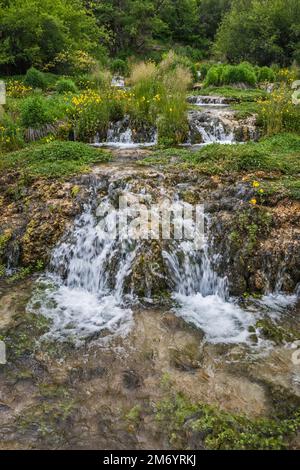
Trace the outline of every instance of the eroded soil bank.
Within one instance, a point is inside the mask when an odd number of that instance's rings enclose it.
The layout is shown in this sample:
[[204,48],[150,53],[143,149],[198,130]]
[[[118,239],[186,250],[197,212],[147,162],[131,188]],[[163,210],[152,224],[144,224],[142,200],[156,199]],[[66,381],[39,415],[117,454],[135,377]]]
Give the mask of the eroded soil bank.
[[[276,325],[266,322],[259,324],[260,335],[267,341],[263,348],[257,347],[257,339],[253,331],[253,344],[209,344],[201,332],[174,315],[170,298],[172,284],[161,268],[159,283],[152,268],[160,264],[159,253],[151,243],[145,245],[145,258],[134,267],[132,280],[143,303],[134,309],[133,327],[127,337],[117,337],[108,342],[94,337],[76,349],[71,342],[61,343],[42,338],[50,326],[45,318],[29,312],[26,308],[36,284],[37,273],[25,278],[24,269],[42,269],[47,263],[52,249],[88,200],[90,184],[94,178],[104,181],[100,191],[105,195],[108,181],[135,182],[137,190],[145,189],[155,196],[160,186],[176,188],[184,202],[203,203],[211,215],[215,248],[224,255],[215,264],[215,269],[228,276],[230,293],[246,303],[281,284],[280,289],[288,294],[294,292],[300,280],[299,273],[300,245],[299,203],[279,194],[264,196],[259,205],[252,206],[249,201],[258,195],[252,183],[265,176],[260,173],[210,177],[175,165],[167,171],[160,168],[139,166],[135,161],[149,155],[149,151],[117,151],[113,163],[96,166],[92,174],[58,182],[39,180],[20,189],[12,177],[1,177],[1,231],[6,234],[1,243],[1,263],[9,266],[14,276],[2,279],[0,287],[0,337],[6,342],[8,363],[0,366],[0,448],[66,449],[233,448],[299,448],[300,370],[295,354],[295,343],[300,337],[300,304],[290,307]],[[155,302],[151,308],[142,300],[150,289]]]

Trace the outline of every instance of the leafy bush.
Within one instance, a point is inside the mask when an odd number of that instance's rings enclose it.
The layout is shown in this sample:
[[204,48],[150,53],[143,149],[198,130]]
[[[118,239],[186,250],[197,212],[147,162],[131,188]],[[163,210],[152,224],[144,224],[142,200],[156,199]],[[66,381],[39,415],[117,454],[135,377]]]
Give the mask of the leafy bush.
[[24,149],[20,151],[8,154],[5,159],[0,159],[0,171],[13,167],[16,168],[23,168],[24,172],[30,175],[37,176],[56,177],[67,176],[88,170],[87,165],[98,162],[107,161],[109,157],[108,153],[77,142],[61,142],[55,141],[48,144],[38,145]]
[[207,74],[205,85],[208,86],[218,86],[234,84],[244,83],[251,86],[255,86],[257,82],[257,79],[254,67],[247,63],[242,63],[236,66],[230,65],[217,65],[210,68]]
[[265,66],[258,69],[257,74],[257,78],[259,83],[266,82],[275,82],[276,78],[274,71],[270,68]]
[[112,62],[111,66],[111,70],[113,74],[116,74],[124,76],[128,75],[129,69],[126,61],[121,59],[116,59]]
[[216,65],[214,66],[213,66],[208,70],[205,82],[205,86],[221,86],[222,84],[223,65]]
[[292,94],[289,83],[282,82],[279,87],[274,90],[268,97],[266,100],[259,100],[260,108],[260,118],[263,123],[265,132],[268,135],[272,135],[284,132],[296,132],[300,133],[300,106],[292,103]]
[[54,116],[50,107],[49,101],[40,95],[35,95],[26,99],[25,99],[21,105],[21,111],[20,116],[21,122],[23,127],[28,128],[34,128],[36,129],[41,127],[54,121]]
[[105,98],[107,101],[109,109],[109,121],[116,122],[122,120],[128,110],[129,106],[129,100],[131,100],[131,94],[129,94],[123,90],[112,90]]
[[161,143],[181,143],[185,139],[187,131],[187,114],[186,91],[191,82],[191,74],[189,68],[183,66],[179,64],[177,55],[169,53],[157,67],[152,63],[142,63],[135,65],[132,71],[130,79],[133,85],[132,92],[132,98],[130,102],[129,111],[132,121],[138,124],[157,125],[159,133],[159,139]]
[[212,66],[211,64],[207,63],[201,63],[198,67],[198,69],[201,74],[201,80],[204,80],[206,77],[208,73],[208,72]]
[[27,86],[23,83],[21,81],[12,79],[7,82],[6,88],[7,96],[13,98],[22,98],[26,96],[32,91],[31,87]]
[[62,78],[57,82],[56,87],[57,92],[62,94],[65,93],[77,93],[78,90],[73,80],[65,78]]
[[250,64],[246,63],[243,63],[236,66],[225,66],[223,71],[222,80],[223,84],[231,84],[244,83],[252,86],[256,86],[257,79],[254,68]]
[[33,88],[36,88],[44,90],[47,86],[47,82],[45,77],[43,73],[33,67],[31,67],[27,72],[24,80],[24,84]]

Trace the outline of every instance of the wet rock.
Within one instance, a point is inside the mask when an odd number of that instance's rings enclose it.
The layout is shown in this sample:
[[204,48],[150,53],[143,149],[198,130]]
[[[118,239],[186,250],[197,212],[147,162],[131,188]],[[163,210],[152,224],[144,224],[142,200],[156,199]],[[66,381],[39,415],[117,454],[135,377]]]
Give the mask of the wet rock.
[[203,355],[200,349],[199,344],[188,344],[181,348],[174,348],[170,349],[170,365],[175,368],[182,371],[191,372],[201,368],[203,360]]
[[141,385],[141,379],[139,375],[133,370],[127,370],[123,372],[123,384],[126,389],[130,390],[134,390],[140,387]]

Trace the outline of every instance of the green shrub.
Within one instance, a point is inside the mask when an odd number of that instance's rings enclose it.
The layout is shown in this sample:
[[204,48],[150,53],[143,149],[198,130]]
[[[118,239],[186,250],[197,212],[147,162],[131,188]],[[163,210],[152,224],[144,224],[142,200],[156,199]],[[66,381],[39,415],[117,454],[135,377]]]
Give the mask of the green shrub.
[[55,120],[51,109],[48,100],[40,95],[35,95],[26,99],[25,99],[21,105],[21,111],[20,116],[21,122],[23,127],[28,128],[32,128],[36,129],[53,122]]
[[123,119],[125,115],[128,108],[128,97],[126,93],[125,93],[121,90],[116,90],[108,95],[106,98],[108,102],[109,114],[109,120],[113,122],[119,121]]
[[259,83],[266,82],[275,82],[276,78],[274,71],[271,68],[267,67],[262,67],[258,69],[257,74],[257,78]]
[[257,79],[254,68],[249,64],[243,63],[236,66],[225,66],[223,72],[222,79],[222,83],[226,85],[229,84],[233,84],[244,83],[252,86],[256,86]]
[[44,90],[47,86],[47,81],[44,74],[32,66],[27,72],[25,77],[24,82],[27,86]]
[[73,96],[70,108],[67,110],[77,139],[86,142],[91,142],[97,133],[102,137],[105,137],[108,129],[110,119],[109,106],[109,101],[106,96],[102,96],[97,92],[93,90],[87,90],[79,95]]
[[23,127],[37,129],[47,124],[54,122],[55,118],[53,114],[48,100],[40,95],[36,95],[25,99],[21,105],[21,111],[20,116],[21,122]]
[[153,126],[157,125],[159,134],[159,139],[161,143],[166,144],[171,143],[176,144],[184,142],[187,132],[187,113],[186,92],[192,80],[189,67],[184,67],[180,64],[181,60],[173,53],[169,53],[157,67],[152,63],[142,63],[135,65],[132,71],[130,79],[133,85],[132,92],[132,97],[129,108],[129,113],[133,122],[137,125],[146,123]]
[[125,76],[128,74],[129,70],[128,65],[126,61],[121,59],[116,59],[112,62],[111,66],[111,70],[113,74],[117,74],[120,75]]
[[210,68],[207,74],[205,85],[208,86],[218,86],[234,84],[244,83],[251,86],[255,86],[257,82],[257,79],[254,67],[247,63],[242,63],[236,66],[230,65],[217,65]]
[[198,70],[201,74],[201,80],[202,80],[206,79],[208,72],[212,66],[210,65],[212,64],[205,63],[201,63],[199,67],[198,65]]
[[208,70],[205,82],[205,86],[221,86],[222,84],[222,79],[223,69],[224,69],[223,65],[216,65],[214,66],[213,66]]
[[57,92],[62,94],[65,93],[77,93],[78,91],[78,90],[73,80],[65,78],[62,78],[57,82],[56,87]]
[[294,105],[292,99],[292,92],[290,88],[290,84],[285,82],[281,82],[280,86],[274,89],[272,93],[268,95],[267,99],[259,101],[260,108],[259,113],[259,117],[264,127],[265,133],[270,136],[284,132],[293,132],[300,133],[300,105]]

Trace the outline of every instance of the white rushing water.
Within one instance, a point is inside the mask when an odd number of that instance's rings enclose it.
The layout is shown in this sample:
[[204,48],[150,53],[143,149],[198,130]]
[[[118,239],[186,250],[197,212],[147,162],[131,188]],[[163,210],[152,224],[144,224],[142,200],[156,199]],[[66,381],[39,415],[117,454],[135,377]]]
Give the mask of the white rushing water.
[[249,335],[248,329],[254,322],[254,315],[244,311],[229,298],[227,279],[218,275],[213,269],[211,257],[209,253],[209,245],[207,241],[200,252],[195,250],[192,242],[183,242],[170,252],[163,252],[171,275],[175,281],[175,290],[173,297],[178,305],[175,309],[175,313],[204,332],[208,341],[215,343],[236,343],[246,341]]
[[[87,205],[82,215],[77,218],[73,228],[61,243],[53,250],[49,273],[41,279],[42,288],[38,289],[29,306],[29,310],[41,312],[51,323],[50,330],[46,337],[60,341],[73,341],[78,344],[87,339],[110,338],[117,335],[126,336],[133,326],[133,314],[132,307],[136,300],[134,288],[127,289],[126,283],[131,275],[137,255],[143,248],[143,242],[129,240],[126,232],[121,232],[118,237],[107,236],[104,226],[113,228],[116,220],[124,214],[118,209],[113,209],[110,198],[115,196],[113,187],[109,195],[101,200],[102,213],[97,212],[94,206],[96,195],[92,198],[91,204]],[[263,314],[277,320],[288,306],[297,301],[297,296],[285,296],[279,293],[272,294],[254,302],[247,308],[243,308],[229,296],[227,279],[217,274],[213,267],[219,256],[213,253],[207,239],[201,249],[196,249],[193,240],[174,240],[164,246],[162,254],[170,281],[174,287],[173,298],[175,302],[174,313],[204,332],[207,341],[214,343],[246,343],[250,338],[249,327],[254,325]],[[206,219],[209,232],[209,218]]]
[[228,101],[224,97],[212,96],[204,96],[198,95],[200,96],[191,96],[188,98],[188,102],[196,106],[203,107],[207,107],[211,108],[215,107],[220,108],[229,107]]
[[134,133],[130,126],[128,117],[125,117],[123,120],[116,122],[110,124],[105,141],[100,141],[99,136],[95,136],[94,146],[102,147],[105,146],[115,148],[125,148],[123,149],[139,148],[155,146],[158,141],[158,137],[156,129],[150,129],[146,132],[140,131],[138,136],[134,138]]
[[[123,294],[125,280],[131,269],[132,263],[135,256],[135,251],[128,241],[120,239],[112,239],[102,230],[91,204],[76,221],[72,231],[65,240],[54,250],[50,264],[51,272],[42,280],[44,284],[49,286],[44,290],[40,312],[52,322],[50,332],[47,336],[62,341],[74,338],[76,343],[105,331],[106,336],[119,335],[127,335],[133,323],[131,308],[125,306]],[[110,210],[104,219],[109,228],[113,223],[119,212]],[[33,299],[29,308],[33,309],[40,292]]]

